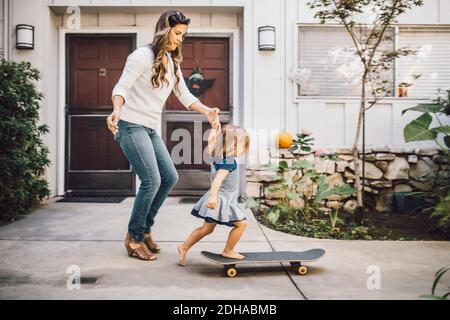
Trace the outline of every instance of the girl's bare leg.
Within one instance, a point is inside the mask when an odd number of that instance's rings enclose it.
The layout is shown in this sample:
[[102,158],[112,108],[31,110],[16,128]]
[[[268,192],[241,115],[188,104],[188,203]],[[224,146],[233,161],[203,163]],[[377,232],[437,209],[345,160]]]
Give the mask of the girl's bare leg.
[[222,253],[222,256],[230,258],[239,259],[243,259],[246,257],[233,250],[235,249],[234,248],[237,243],[241,237],[246,228],[247,224],[247,220],[240,220],[242,221],[238,221],[234,222],[235,227],[230,231],[225,247]]
[[185,264],[185,257],[189,249],[204,237],[207,235],[211,234],[214,230],[216,224],[209,223],[205,222],[202,226],[195,229],[187,239],[184,243],[178,246],[179,260],[179,265],[184,266]]

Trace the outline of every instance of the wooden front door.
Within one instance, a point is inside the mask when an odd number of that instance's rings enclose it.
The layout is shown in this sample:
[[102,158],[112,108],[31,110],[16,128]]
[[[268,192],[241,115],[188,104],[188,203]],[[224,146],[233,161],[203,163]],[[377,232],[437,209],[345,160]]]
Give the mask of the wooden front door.
[[68,51],[68,80],[66,100],[66,172],[65,187],[66,195],[135,195],[135,176],[130,165],[106,125],[106,117],[112,112],[111,94],[114,86],[120,77],[128,55],[132,52],[135,46],[134,36],[128,35],[102,36],[98,35],[71,35],[67,37]]
[[[204,153],[207,143],[207,137],[211,126],[204,116],[192,111],[187,111],[172,92],[165,106],[163,121],[163,138],[171,155],[179,175],[179,181],[172,191],[172,195],[200,195],[210,188],[210,163]],[[184,78],[189,78],[196,67],[200,68],[205,79],[215,79],[213,86],[209,88],[198,98],[206,106],[220,108],[220,119],[223,124],[231,122],[232,116],[232,111],[230,95],[230,87],[229,38],[203,38],[188,37],[183,43],[182,51],[183,59],[181,67]]]

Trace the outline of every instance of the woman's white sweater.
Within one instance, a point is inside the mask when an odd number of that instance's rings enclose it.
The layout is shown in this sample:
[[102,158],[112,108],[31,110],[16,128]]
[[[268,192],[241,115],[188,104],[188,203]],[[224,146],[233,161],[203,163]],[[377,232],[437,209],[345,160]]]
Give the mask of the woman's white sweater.
[[188,109],[198,99],[190,93],[186,85],[180,67],[178,70],[180,81],[178,85],[179,92],[174,89],[176,79],[174,73],[174,68],[173,61],[169,53],[167,54],[169,63],[168,70],[166,75],[169,85],[164,83],[158,88],[153,88],[151,83],[152,69],[154,58],[154,53],[148,45],[137,49],[128,56],[124,70],[118,82],[113,89],[112,96],[119,95],[124,98],[125,103],[121,109],[120,119],[133,123],[142,125],[154,129],[161,123],[161,116],[164,105],[171,92],[173,91],[181,103]]

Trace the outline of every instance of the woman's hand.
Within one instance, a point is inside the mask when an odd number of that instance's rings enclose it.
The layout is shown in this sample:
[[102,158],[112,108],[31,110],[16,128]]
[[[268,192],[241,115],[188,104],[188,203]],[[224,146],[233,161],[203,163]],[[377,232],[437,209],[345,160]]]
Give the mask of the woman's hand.
[[207,208],[214,209],[216,208],[217,202],[217,196],[211,195],[210,195],[208,199],[207,206]]
[[107,118],[107,125],[109,130],[114,134],[118,129],[118,120],[119,122],[120,113],[118,110],[114,110]]

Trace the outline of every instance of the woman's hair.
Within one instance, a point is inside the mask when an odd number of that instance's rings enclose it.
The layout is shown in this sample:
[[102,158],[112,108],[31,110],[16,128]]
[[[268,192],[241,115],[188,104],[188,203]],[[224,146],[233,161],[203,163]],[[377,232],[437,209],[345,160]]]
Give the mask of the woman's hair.
[[[168,66],[163,63],[163,58],[167,53],[167,46],[169,42],[169,33],[172,27],[178,24],[182,24],[189,25],[190,19],[186,18],[183,13],[175,10],[169,10],[161,15],[156,24],[154,39],[150,45],[155,57],[152,68],[152,75],[151,82],[153,87],[156,88],[162,86],[162,83],[169,84],[165,76]],[[174,74],[176,78],[175,88],[178,90],[178,85],[180,80],[178,72],[182,60],[181,45],[171,52],[172,59],[174,62]]]
[[244,155],[248,153],[250,140],[249,136],[246,130],[238,126],[228,124],[228,125],[223,126],[212,141],[209,141],[211,145],[210,150],[211,156],[237,156],[238,150],[243,150]]

